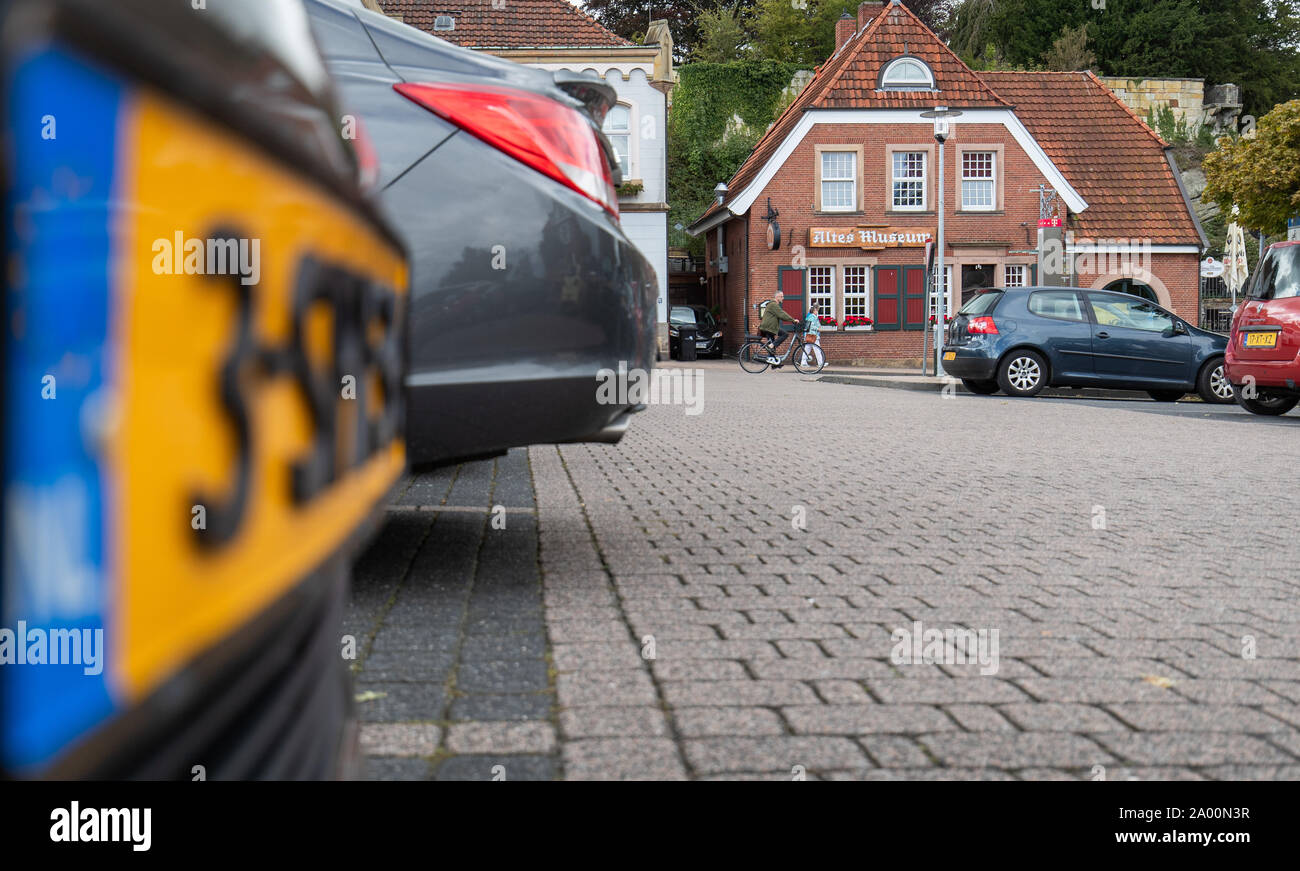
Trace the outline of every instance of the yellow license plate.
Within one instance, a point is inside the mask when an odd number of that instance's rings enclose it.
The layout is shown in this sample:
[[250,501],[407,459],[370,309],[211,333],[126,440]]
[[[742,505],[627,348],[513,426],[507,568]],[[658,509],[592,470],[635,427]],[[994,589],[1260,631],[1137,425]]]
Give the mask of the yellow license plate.
[[[117,283],[114,299],[118,384],[107,442],[113,559],[121,587],[115,594],[116,630],[110,634],[112,681],[129,699],[142,697],[186,663],[242,627],[334,555],[375,510],[404,467],[404,448],[399,427],[407,267],[402,253],[353,207],[227,130],[151,94],[136,98],[129,113],[131,160],[122,180]],[[235,257],[256,264],[256,275],[229,274]],[[213,274],[213,255],[228,253],[226,273]]]
[[943,357],[943,361],[950,361],[955,360],[956,354],[952,351],[944,352]]
[[1244,340],[1244,347],[1251,348],[1272,348],[1276,346],[1277,338],[1277,333],[1272,331],[1265,332],[1246,332]]

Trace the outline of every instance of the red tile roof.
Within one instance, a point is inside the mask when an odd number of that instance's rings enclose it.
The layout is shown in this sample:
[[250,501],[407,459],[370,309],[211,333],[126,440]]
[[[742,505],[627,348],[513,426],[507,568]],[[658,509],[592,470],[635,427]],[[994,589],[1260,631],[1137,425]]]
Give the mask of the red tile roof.
[[1075,236],[1094,239],[1149,238],[1153,244],[1200,244],[1200,236],[1164,151],[1166,143],[1091,72],[985,72],[980,77],[1015,105],[1015,113],[1067,180],[1089,205],[1071,221]]
[[[817,70],[813,79],[769,129],[728,183],[730,202],[756,178],[808,109],[930,108],[939,103],[954,108],[1011,108],[1088,206],[1071,224],[1077,235],[1088,238],[1150,237],[1153,244],[1199,244],[1200,238],[1176,180],[1165,159],[1164,142],[1091,73],[974,73],[905,6],[890,4]],[[906,53],[923,59],[934,72],[938,93],[881,91],[875,88],[884,63]],[[699,220],[713,216],[724,208],[714,203]]]
[[[400,17],[405,23],[462,47],[484,49],[548,47],[577,48],[625,46],[634,44],[611,32],[567,0],[507,0],[501,9],[493,8],[491,0],[378,0],[386,14]],[[449,15],[455,18],[455,28],[449,31],[434,31],[434,21],[438,15]]]
[[[753,180],[808,109],[931,109],[938,103],[953,108],[1009,108],[1009,104],[980,79],[905,5],[886,5],[816,71],[813,79],[774,123],[730,181],[728,198],[734,198]],[[918,57],[930,65],[938,92],[883,91],[876,88],[882,68],[887,62],[905,54]],[[722,208],[714,203],[702,217],[710,216]]]

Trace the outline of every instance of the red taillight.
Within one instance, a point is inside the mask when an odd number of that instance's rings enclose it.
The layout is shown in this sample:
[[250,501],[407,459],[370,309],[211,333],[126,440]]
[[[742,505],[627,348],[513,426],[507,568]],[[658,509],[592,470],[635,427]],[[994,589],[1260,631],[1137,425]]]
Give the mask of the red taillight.
[[355,118],[355,128],[354,149],[358,160],[359,180],[362,189],[366,191],[372,190],[379,178],[379,162],[371,139],[360,118]]
[[971,318],[967,326],[967,333],[972,334],[980,335],[983,334],[998,334],[998,329],[992,317],[986,316]]
[[579,112],[548,97],[509,87],[469,84],[430,84],[398,83],[393,86],[399,93],[518,160],[589,198],[617,217],[618,203],[610,172],[599,142],[588,120]]

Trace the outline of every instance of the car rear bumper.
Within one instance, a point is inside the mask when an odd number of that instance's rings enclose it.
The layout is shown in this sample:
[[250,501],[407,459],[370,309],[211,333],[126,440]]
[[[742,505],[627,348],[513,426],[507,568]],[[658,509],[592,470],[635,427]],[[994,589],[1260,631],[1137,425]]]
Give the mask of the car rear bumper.
[[957,378],[976,380],[993,380],[996,376],[997,358],[989,356],[984,350],[977,351],[960,347],[943,346],[943,354],[954,353],[954,359],[942,359],[942,365],[945,373]]
[[1230,344],[1225,353],[1225,371],[1230,382],[1236,386],[1252,383],[1257,387],[1265,387],[1290,391],[1300,393],[1300,363],[1295,360],[1263,361],[1243,361],[1234,352]]
[[385,195],[385,204],[408,239],[412,258],[411,367],[406,380],[408,457],[413,464],[441,463],[531,444],[607,440],[617,436],[617,423],[636,402],[611,400],[609,390],[601,391],[601,372],[651,371],[655,360],[658,283],[653,268],[613,219],[591,201],[464,134],[456,134],[410,170]]

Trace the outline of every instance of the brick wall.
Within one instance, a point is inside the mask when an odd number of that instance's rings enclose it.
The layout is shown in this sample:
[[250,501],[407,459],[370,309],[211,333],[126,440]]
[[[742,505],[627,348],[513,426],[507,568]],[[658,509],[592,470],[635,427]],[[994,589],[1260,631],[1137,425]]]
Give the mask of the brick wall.
[[[745,336],[745,241],[748,237],[750,331],[758,329],[751,305],[772,296],[777,286],[778,267],[795,265],[801,255],[806,266],[835,266],[836,316],[842,320],[842,266],[868,266],[872,281],[868,313],[875,318],[874,267],[923,265],[924,246],[878,249],[808,247],[810,226],[851,229],[860,224],[882,224],[894,227],[924,227],[936,233],[937,155],[932,149],[928,161],[927,212],[894,213],[886,210],[891,181],[888,146],[915,145],[918,150],[935,147],[930,124],[905,125],[816,125],[761,193],[748,213],[726,224],[725,233],[730,272],[722,277],[725,347],[734,354]],[[948,264],[954,271],[959,306],[962,266],[985,266],[1001,285],[1006,264],[1035,265],[1036,226],[1039,212],[1037,186],[1046,180],[1004,126],[958,123],[945,148],[945,230]],[[822,342],[831,361],[875,365],[919,365],[923,344],[922,330],[824,332]],[[861,147],[861,210],[850,213],[816,213],[818,146]],[[988,146],[999,152],[999,207],[995,212],[960,213],[960,150],[972,146]],[[1152,255],[1152,284],[1163,285],[1174,311],[1194,324],[1198,322],[1197,255]],[[762,218],[769,196],[779,215],[783,242],[776,252],[766,248],[766,221]],[[708,260],[716,258],[717,229],[706,234]],[[1096,272],[1078,276],[1078,284],[1090,287]]]

